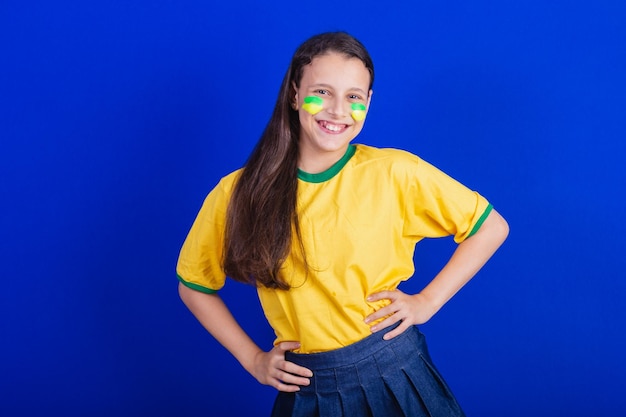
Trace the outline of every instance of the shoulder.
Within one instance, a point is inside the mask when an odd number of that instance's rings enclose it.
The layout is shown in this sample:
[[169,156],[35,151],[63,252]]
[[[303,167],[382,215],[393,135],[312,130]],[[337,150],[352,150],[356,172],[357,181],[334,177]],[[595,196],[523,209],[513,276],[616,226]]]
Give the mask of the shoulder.
[[209,192],[206,196],[202,208],[202,212],[209,210],[214,210],[225,211],[228,204],[237,180],[241,173],[242,169],[239,169],[221,178],[217,184]]
[[398,173],[403,172],[415,172],[420,165],[427,164],[419,156],[404,150],[393,148],[379,148],[367,145],[357,144],[357,150],[354,158],[356,167],[382,169],[389,173],[394,172]]
[[355,170],[361,176],[370,178],[375,177],[381,180],[387,179],[404,186],[415,185],[422,187],[426,184],[436,183],[441,184],[445,183],[450,179],[448,175],[432,164],[418,156],[410,152],[404,150],[392,148],[378,148],[366,145],[359,145],[355,154]]
[[379,148],[362,144],[356,144],[357,150],[355,156],[361,162],[379,162],[381,163],[398,162],[417,163],[420,159],[417,155],[401,149],[391,148]]
[[234,187],[243,170],[243,168],[237,170],[232,172],[221,178],[218,184],[213,191],[217,191],[222,192],[226,194],[230,194]]

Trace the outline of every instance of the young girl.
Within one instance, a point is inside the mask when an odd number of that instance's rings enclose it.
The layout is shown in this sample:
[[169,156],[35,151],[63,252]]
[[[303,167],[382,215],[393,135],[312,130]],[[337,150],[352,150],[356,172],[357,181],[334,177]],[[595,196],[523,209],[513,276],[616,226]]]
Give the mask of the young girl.
[[[209,194],[182,248],[177,267],[180,297],[198,320],[260,382],[279,390],[272,416],[460,416],[464,414],[430,359],[424,338],[415,325],[426,323],[490,258],[508,235],[507,223],[482,196],[472,191],[414,155],[396,149],[380,149],[351,143],[361,130],[372,98],[373,62],[361,43],[346,33],[327,33],[312,37],[298,48],[285,75],[272,117],[244,168],[224,177]],[[239,326],[217,294],[227,277],[256,285],[264,313],[277,336],[273,348],[267,352],[258,347]],[[396,288],[400,282],[414,275],[413,254],[416,243],[423,238],[452,235],[459,245],[446,265],[419,294],[407,295]]]

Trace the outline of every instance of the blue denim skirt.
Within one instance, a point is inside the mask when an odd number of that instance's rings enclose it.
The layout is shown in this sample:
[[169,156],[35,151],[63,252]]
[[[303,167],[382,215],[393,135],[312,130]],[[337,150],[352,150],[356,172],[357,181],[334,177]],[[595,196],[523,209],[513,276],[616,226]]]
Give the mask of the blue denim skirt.
[[285,353],[287,360],[310,369],[314,373],[309,386],[302,386],[299,392],[293,393],[280,392],[276,399],[271,417],[304,416],[341,417],[369,416],[376,417],[409,416],[448,417],[465,416],[459,405],[430,358],[424,337],[417,327],[413,326],[395,338],[385,342],[382,337],[389,329],[379,332],[351,345],[332,351],[310,354]]

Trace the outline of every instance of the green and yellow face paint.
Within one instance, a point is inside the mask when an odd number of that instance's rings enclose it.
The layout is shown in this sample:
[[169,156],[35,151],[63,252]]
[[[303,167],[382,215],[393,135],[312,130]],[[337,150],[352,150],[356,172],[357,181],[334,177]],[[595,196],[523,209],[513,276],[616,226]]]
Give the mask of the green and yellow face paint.
[[351,108],[352,110],[351,115],[353,119],[357,122],[360,122],[364,120],[366,116],[366,107],[364,104],[360,103],[352,103]]
[[312,115],[319,113],[323,108],[323,98],[316,96],[308,96],[304,98],[302,108]]
[[[304,98],[302,108],[310,114],[314,115],[320,112],[323,108],[324,101],[321,97],[315,96],[308,96]],[[364,120],[366,116],[366,106],[361,103],[351,103],[351,116],[355,121],[360,122]]]

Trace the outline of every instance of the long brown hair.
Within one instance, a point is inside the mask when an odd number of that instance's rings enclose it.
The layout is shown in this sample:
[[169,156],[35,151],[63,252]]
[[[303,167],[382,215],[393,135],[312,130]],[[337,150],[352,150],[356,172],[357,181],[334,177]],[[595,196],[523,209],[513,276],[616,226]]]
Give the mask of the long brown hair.
[[306,259],[302,242],[296,205],[300,126],[298,114],[292,107],[295,95],[294,85],[299,86],[304,68],[317,56],[333,52],[361,60],[370,73],[370,90],[373,84],[374,76],[373,63],[366,49],[358,40],[344,32],[332,32],[317,35],[307,40],[296,50],[282,83],[273,113],[261,137],[249,157],[233,191],[227,213],[223,266],[226,274],[237,281],[273,288],[288,289],[289,285],[279,277],[279,269],[291,251],[293,227],[306,266]]

